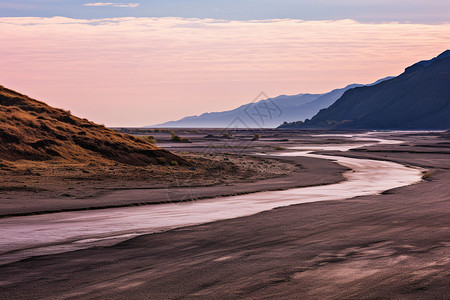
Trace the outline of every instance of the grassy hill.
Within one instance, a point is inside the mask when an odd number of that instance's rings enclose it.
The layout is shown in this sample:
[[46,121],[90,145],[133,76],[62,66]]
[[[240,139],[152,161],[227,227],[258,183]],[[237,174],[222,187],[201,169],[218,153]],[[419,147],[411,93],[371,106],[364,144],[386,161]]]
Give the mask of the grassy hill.
[[187,161],[142,139],[116,132],[103,126],[72,115],[69,111],[58,109],[7,88],[0,86],[0,159],[11,161],[21,160],[44,161],[53,160],[83,163],[98,163],[106,160],[139,166],[168,163],[176,161],[180,164],[186,164]]

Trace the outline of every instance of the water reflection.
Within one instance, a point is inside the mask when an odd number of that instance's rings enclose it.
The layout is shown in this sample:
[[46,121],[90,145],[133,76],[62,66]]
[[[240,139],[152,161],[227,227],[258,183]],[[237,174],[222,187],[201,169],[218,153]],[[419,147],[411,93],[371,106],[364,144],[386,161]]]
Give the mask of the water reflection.
[[[347,180],[341,183],[324,186],[292,189],[281,191],[262,192],[245,195],[204,200],[182,205],[165,204],[157,205],[87,211],[59,213],[44,215],[0,219],[0,264],[9,262],[32,256],[56,253],[91,247],[95,245],[110,245],[137,235],[158,232],[173,228],[250,215],[278,207],[325,200],[341,200],[358,196],[381,193],[386,190],[415,183],[421,180],[421,171],[392,162],[312,154],[307,151],[291,151],[281,155],[313,157],[333,160],[353,170],[344,174]],[[345,151],[358,145],[319,145],[320,149]],[[374,139],[374,143],[392,143],[388,140]],[[291,148],[314,150],[319,149],[306,146]]]

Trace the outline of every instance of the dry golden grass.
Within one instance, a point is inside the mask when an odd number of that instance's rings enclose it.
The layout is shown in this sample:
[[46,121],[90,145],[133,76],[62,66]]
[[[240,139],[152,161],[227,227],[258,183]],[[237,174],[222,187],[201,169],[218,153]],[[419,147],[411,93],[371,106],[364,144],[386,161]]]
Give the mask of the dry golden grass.
[[206,155],[201,153],[179,153],[193,165],[191,166],[181,166],[169,161],[164,165],[133,166],[105,159],[102,163],[80,163],[54,160],[42,161],[21,160],[12,162],[0,159],[0,201],[6,199],[48,199],[61,197],[88,198],[95,197],[106,191],[121,189],[164,188],[186,186],[207,186],[248,182],[287,175],[298,169],[295,165],[287,162],[254,157],[220,153]]
[[153,139],[132,136],[114,131],[84,119],[79,118],[64,110],[51,107],[46,104],[0,86],[0,179],[0,192],[4,199],[41,198],[69,197],[84,198],[94,197],[108,190],[127,188],[157,188],[178,187],[180,182],[190,186],[205,186],[257,180],[282,176],[291,172],[296,168],[292,164],[255,158],[225,154],[190,154],[184,153],[181,157],[158,147],[152,144]]
[[11,161],[15,161],[23,159],[37,161],[57,160],[66,162],[99,163],[109,160],[132,165],[142,165],[159,164],[163,161],[171,162],[175,161],[180,165],[187,165],[187,161],[167,151],[157,147],[146,140],[119,133],[84,119],[79,118],[64,110],[51,107],[44,103],[0,86],[0,159]]

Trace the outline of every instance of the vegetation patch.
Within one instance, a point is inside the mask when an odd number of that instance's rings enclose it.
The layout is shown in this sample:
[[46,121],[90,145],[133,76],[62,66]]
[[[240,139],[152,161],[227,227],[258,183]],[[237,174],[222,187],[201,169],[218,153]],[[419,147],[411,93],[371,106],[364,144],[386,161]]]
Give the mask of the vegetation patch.
[[179,136],[174,133],[172,133],[171,137],[171,141],[174,142],[187,143],[191,143],[191,141],[187,138],[183,138]]
[[[159,164],[157,157],[163,157],[168,161],[176,161],[180,165],[189,165],[188,161],[154,145],[155,140],[152,136],[138,138],[109,129],[103,126],[75,116],[68,111],[51,107],[44,103],[30,98],[24,95],[0,86],[0,159],[8,161],[28,160],[35,161],[57,161],[69,163],[86,163],[103,164],[110,160],[125,164],[141,166]],[[183,143],[189,140],[180,138]]]
[[431,175],[432,177],[432,172],[430,171],[426,171],[422,172],[423,176],[422,174],[422,179],[426,180],[430,180]]

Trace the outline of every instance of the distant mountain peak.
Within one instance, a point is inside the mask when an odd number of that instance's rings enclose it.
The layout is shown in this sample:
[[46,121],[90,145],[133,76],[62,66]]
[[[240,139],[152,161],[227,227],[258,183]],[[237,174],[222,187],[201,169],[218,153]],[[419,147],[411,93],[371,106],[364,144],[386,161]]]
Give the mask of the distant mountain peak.
[[435,58],[440,59],[450,57],[450,50],[446,50]]
[[432,59],[428,60],[424,60],[414,64],[413,65],[406,68],[405,71],[406,72],[412,72],[424,67],[426,67],[439,60],[444,59],[450,57],[450,50],[446,50],[440,54],[436,57]]
[[357,88],[349,90],[331,106],[326,109],[322,110],[309,121],[283,124],[281,128],[300,128],[315,129],[319,128],[336,129],[420,130],[446,130],[450,128],[450,51],[448,50],[437,57],[430,60],[424,60],[407,68],[406,72],[392,79],[376,85]]

